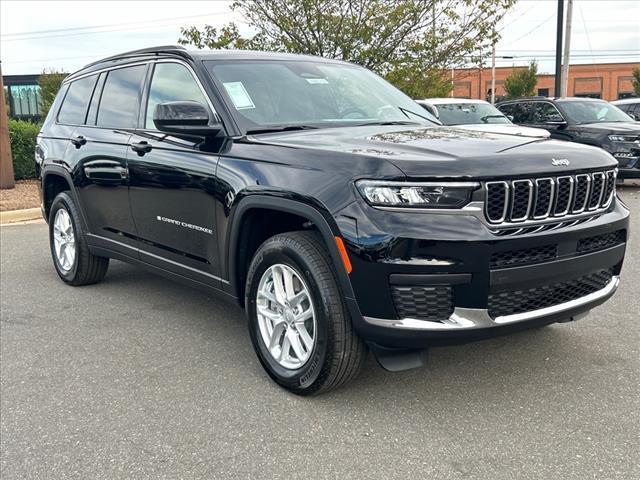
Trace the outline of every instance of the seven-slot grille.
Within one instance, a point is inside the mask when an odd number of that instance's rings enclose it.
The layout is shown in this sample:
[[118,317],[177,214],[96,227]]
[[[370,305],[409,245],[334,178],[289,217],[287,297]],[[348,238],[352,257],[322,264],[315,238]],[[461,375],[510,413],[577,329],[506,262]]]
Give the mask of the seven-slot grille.
[[529,220],[537,220],[575,215],[585,212],[595,211],[608,207],[614,195],[616,174],[615,169],[610,171],[532,179],[485,182],[486,192],[485,213],[489,222],[493,224],[523,222]]

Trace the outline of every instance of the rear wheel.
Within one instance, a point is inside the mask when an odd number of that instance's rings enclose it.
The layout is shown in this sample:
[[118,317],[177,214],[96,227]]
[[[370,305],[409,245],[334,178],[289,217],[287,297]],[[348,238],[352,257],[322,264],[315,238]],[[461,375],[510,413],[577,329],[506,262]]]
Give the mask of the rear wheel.
[[356,376],[366,356],[366,346],[353,330],[350,317],[342,298],[327,250],[315,232],[293,232],[274,236],[263,243],[252,260],[247,280],[246,301],[252,343],[261,363],[272,379],[285,388],[299,395],[318,394],[340,386]]
[[71,196],[65,191],[56,196],[52,204],[49,217],[49,229],[50,247],[54,265],[59,276],[66,283],[76,286],[92,284],[101,281],[107,272],[109,262],[108,258],[96,256],[90,253],[81,224],[78,210]]

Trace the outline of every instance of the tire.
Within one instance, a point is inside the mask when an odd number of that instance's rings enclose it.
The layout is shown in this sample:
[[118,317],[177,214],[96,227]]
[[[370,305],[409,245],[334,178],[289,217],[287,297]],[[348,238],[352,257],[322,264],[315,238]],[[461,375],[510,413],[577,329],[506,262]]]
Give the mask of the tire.
[[[54,266],[59,276],[65,283],[75,286],[89,285],[100,282],[104,277],[107,271],[109,263],[109,258],[96,256],[90,253],[80,219],[79,211],[72,198],[68,192],[62,192],[54,198],[49,215],[49,235],[50,247]],[[64,242],[66,244],[62,250],[61,246]],[[68,225],[65,229],[58,227]],[[56,239],[61,241],[56,245]],[[60,250],[65,252],[59,255]],[[56,225],[56,221],[62,222]],[[73,243],[69,243],[72,238]]]
[[[262,365],[271,378],[282,387],[298,395],[313,395],[323,393],[343,385],[356,377],[366,357],[367,349],[352,327],[351,319],[341,294],[328,252],[320,238],[315,232],[301,231],[281,234],[271,237],[260,246],[252,259],[247,278],[245,303],[249,321],[250,336],[257,355]],[[277,297],[276,283],[277,279],[286,277],[289,270],[293,279],[289,282],[298,298],[304,288],[309,293],[308,300],[292,300],[293,296],[287,295],[284,310],[279,317],[273,315],[271,310],[280,308],[277,302],[265,299],[269,296]],[[274,327],[275,337],[281,339],[280,360],[271,351],[265,340],[273,337],[266,334],[264,325],[276,317],[275,324],[288,316],[290,323],[279,338],[279,330]],[[312,309],[313,318],[306,320],[302,327],[297,319],[307,316]],[[287,338],[293,338],[287,351],[292,355],[282,354]],[[302,340],[313,336],[312,347]],[[270,318],[258,313],[268,311]],[[298,351],[293,347],[298,338]],[[309,357],[302,363],[305,353]],[[296,354],[302,348],[302,356]],[[303,335],[303,328],[308,334]]]

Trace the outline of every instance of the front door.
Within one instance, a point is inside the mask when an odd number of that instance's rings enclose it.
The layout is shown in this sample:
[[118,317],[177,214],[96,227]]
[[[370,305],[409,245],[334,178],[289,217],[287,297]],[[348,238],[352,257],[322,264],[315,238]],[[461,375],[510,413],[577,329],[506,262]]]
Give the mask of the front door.
[[220,287],[219,278],[215,224],[215,190],[218,155],[201,148],[202,139],[172,136],[157,131],[153,123],[153,111],[158,103],[187,100],[199,102],[211,110],[204,93],[189,68],[182,63],[170,62],[158,62],[154,67],[146,100],[141,117],[141,128],[132,135],[127,158],[128,162],[131,209],[140,241],[140,258],[144,261],[183,275],[185,269],[189,269],[189,275],[208,285]]

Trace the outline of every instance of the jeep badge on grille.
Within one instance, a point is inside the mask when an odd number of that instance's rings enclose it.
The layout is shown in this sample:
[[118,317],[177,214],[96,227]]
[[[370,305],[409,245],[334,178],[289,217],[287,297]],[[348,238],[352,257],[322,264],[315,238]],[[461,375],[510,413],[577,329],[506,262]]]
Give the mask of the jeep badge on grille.
[[553,166],[569,166],[570,163],[568,159],[564,158],[558,159],[554,158],[553,157],[551,162]]

